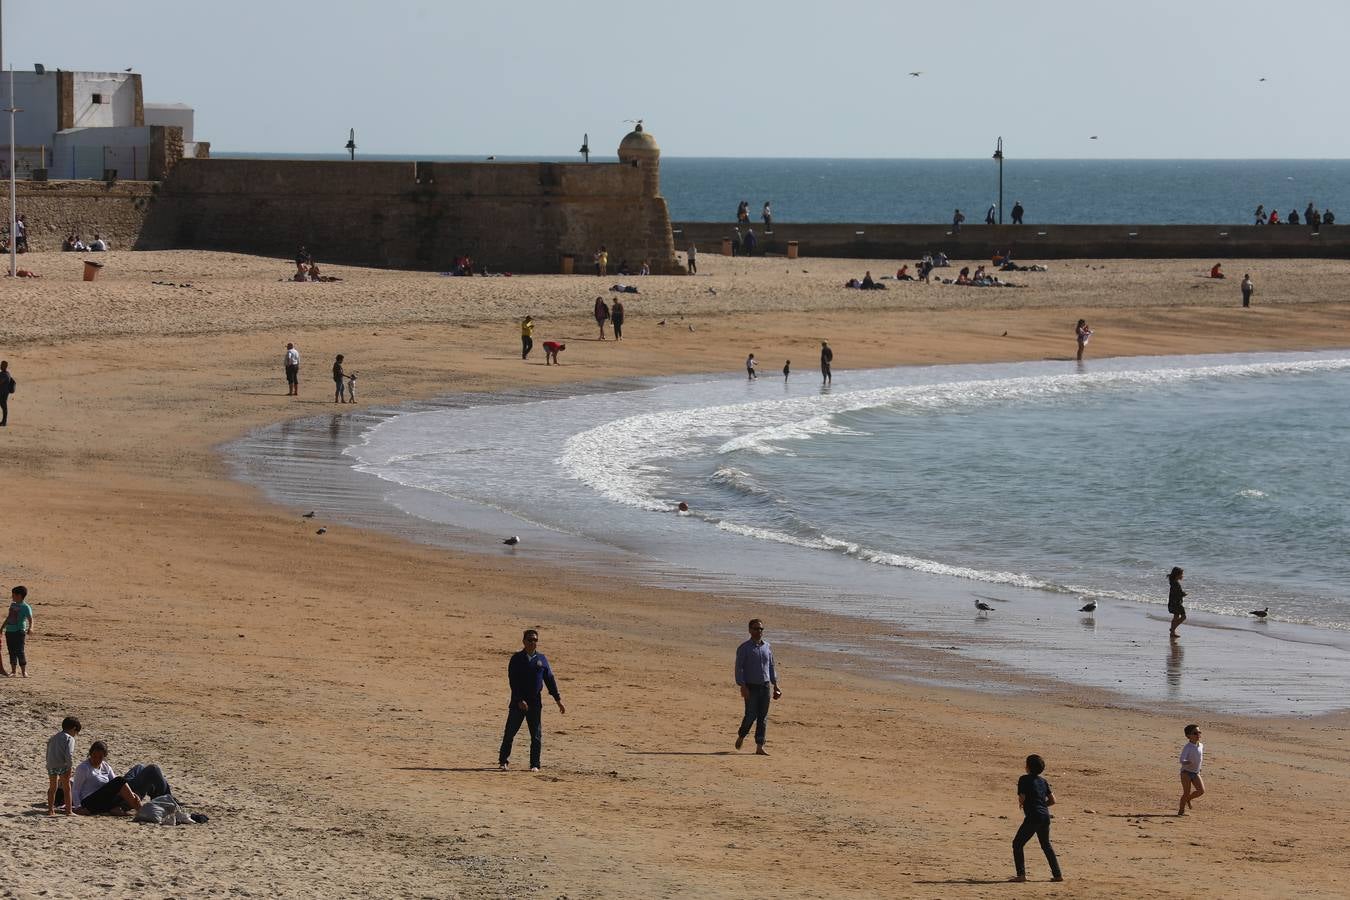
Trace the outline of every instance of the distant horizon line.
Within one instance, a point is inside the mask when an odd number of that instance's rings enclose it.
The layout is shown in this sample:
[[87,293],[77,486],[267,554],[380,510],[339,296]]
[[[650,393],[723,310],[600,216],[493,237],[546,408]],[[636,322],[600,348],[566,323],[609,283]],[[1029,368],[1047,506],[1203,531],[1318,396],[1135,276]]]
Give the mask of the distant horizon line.
[[[1350,157],[1169,157],[1163,156],[1125,157],[1015,156],[1005,158],[1005,162],[1272,162],[1348,162]],[[847,161],[993,162],[991,157],[930,157],[824,156],[726,156],[670,155],[662,153],[662,159],[702,160]],[[355,161],[365,158],[371,161],[390,158],[415,160],[442,157],[483,161],[554,161],[576,157],[581,154],[512,154],[393,152],[358,152]],[[345,150],[318,151],[227,150],[212,147],[212,156],[285,157],[349,157]],[[591,153],[592,162],[617,162],[617,155]]]

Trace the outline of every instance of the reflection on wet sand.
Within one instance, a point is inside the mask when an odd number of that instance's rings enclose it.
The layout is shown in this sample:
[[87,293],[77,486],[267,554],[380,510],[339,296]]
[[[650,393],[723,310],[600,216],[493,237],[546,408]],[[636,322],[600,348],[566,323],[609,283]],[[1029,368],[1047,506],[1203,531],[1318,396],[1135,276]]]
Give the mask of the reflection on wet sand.
[[1168,696],[1172,699],[1179,699],[1181,694],[1182,673],[1184,656],[1184,645],[1177,639],[1170,641],[1169,652],[1166,663],[1166,679],[1168,687]]

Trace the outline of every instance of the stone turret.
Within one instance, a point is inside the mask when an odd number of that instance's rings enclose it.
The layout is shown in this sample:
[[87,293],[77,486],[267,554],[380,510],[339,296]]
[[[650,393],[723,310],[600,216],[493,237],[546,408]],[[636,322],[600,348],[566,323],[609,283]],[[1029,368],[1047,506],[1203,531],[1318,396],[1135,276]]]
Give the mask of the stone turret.
[[618,157],[621,163],[638,167],[643,171],[643,197],[659,197],[659,168],[660,150],[654,138],[644,130],[640,120],[633,130],[622,139],[618,149]]

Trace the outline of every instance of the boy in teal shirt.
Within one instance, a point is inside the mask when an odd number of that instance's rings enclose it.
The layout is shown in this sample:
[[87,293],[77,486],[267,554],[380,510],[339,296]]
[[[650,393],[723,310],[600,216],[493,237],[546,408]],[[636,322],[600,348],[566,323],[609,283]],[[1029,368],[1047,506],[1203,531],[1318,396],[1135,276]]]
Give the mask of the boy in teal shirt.
[[[27,589],[23,586],[17,586],[12,589],[11,602],[4,625],[5,638],[11,665],[11,673],[26,676],[25,640],[32,626],[32,609],[26,601]],[[4,667],[0,665],[0,672]]]

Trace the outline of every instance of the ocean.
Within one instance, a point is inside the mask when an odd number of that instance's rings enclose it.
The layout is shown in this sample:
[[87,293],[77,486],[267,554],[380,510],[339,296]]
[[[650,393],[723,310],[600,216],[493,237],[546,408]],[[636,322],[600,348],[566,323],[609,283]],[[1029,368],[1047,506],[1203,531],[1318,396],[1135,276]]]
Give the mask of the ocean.
[[[1350,215],[1350,160],[1007,160],[1003,166],[1005,223],[1015,202],[1024,204],[1027,224],[1253,224],[1256,205],[1302,215],[1308,203]],[[962,208],[971,224],[983,222],[986,209],[998,201],[998,165],[991,160],[715,158],[662,158],[661,187],[673,221],[733,221],[739,200],[748,200],[756,225],[764,201],[771,201],[776,221],[810,223],[949,223],[954,208]],[[361,160],[483,162],[483,156],[360,155]],[[345,159],[345,154],[215,153],[222,158]],[[579,158],[501,157],[497,162],[550,161],[577,162]],[[593,162],[615,161],[593,155]]]
[[[1133,695],[1269,714],[1343,707],[1350,677],[1350,429],[1343,414],[1350,353],[1322,352],[913,367],[845,372],[825,387],[810,360],[797,360],[787,381],[770,359],[757,382],[738,375],[650,379],[545,392],[454,398],[440,403],[280,426],[248,439],[236,455],[242,472],[285,501],[313,503],[317,485],[359,480],[367,500],[356,502],[350,486],[330,489],[331,510],[360,522],[372,503],[425,524],[424,534],[517,534],[536,560],[596,558],[656,584],[720,591],[888,623],[928,647],[935,640],[978,644],[980,662]],[[1185,568],[1190,612],[1185,646],[1168,648],[1165,574],[1174,564]],[[327,474],[290,470],[315,447],[327,448]],[[1077,613],[1089,599],[1099,603],[1095,616]],[[974,612],[976,599],[995,606],[987,616]],[[1269,607],[1266,622],[1248,613]]]

